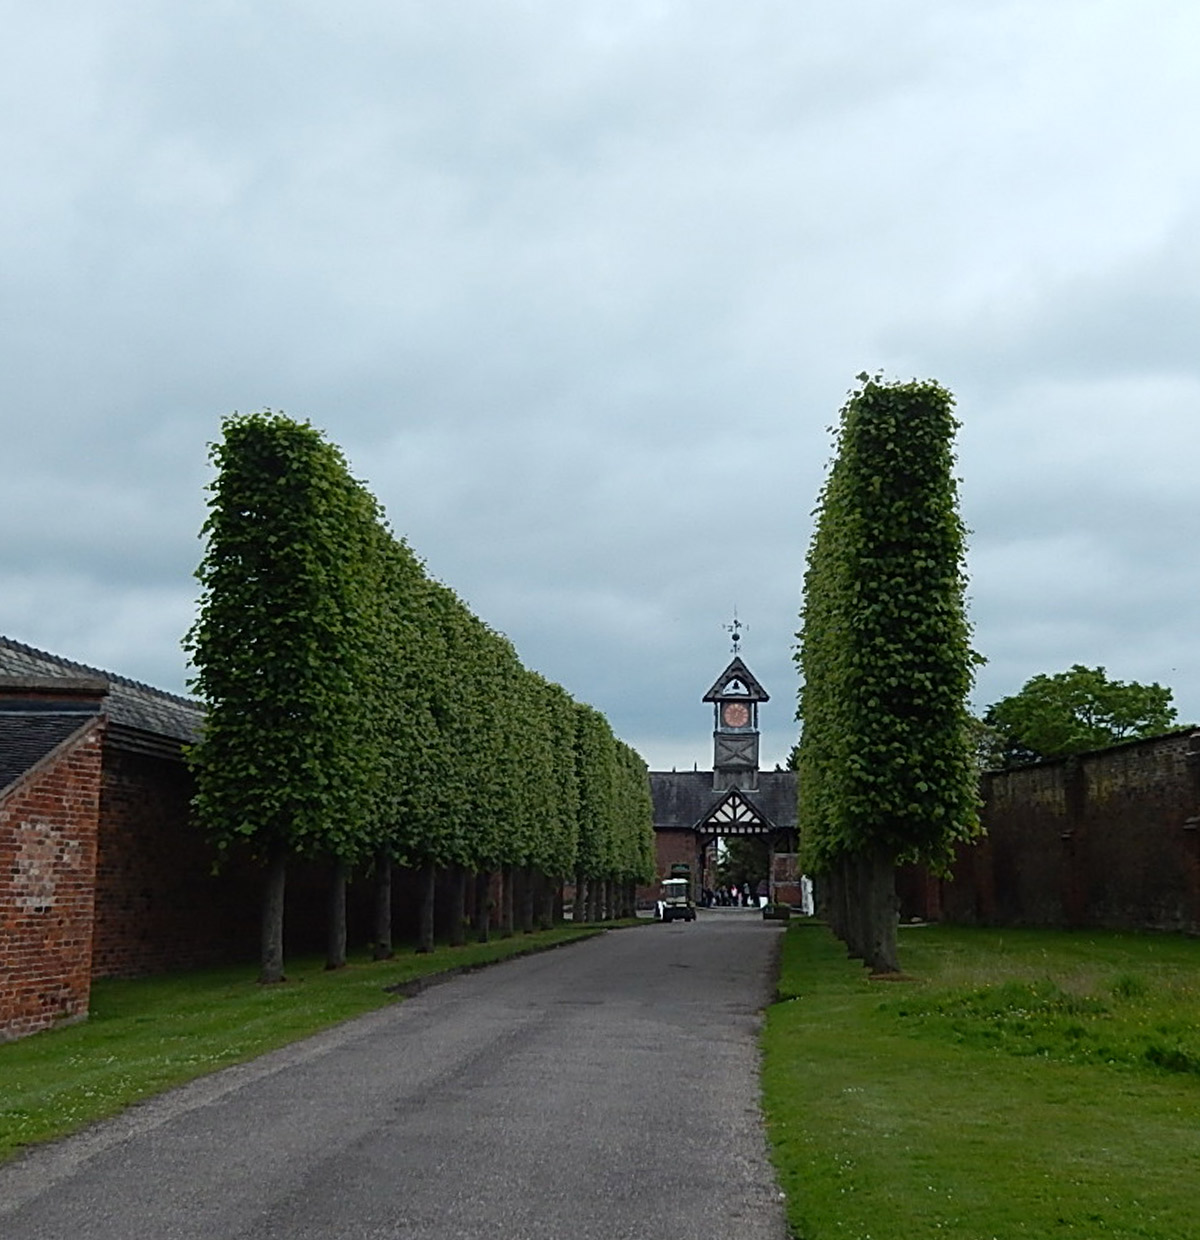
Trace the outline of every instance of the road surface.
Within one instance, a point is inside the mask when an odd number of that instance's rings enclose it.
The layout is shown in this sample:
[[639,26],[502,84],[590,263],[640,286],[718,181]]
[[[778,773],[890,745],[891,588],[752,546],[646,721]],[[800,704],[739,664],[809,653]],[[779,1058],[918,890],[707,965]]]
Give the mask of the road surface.
[[690,1240],[723,1233],[744,1240],[785,1240],[783,1207],[766,1155],[758,1103],[757,1015],[767,1001],[779,928],[750,912],[702,911],[696,922],[633,928],[502,964],[431,987],[418,996],[254,1061],[197,1081],[0,1169],[0,1235],[6,1240],[317,1240],[542,1240]]

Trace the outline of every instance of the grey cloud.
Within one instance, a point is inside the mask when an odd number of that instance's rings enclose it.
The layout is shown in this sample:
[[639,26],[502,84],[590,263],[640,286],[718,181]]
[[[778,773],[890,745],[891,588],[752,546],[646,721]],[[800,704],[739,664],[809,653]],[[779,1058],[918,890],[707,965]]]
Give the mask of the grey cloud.
[[1186,56],[1200,19],[1158,0],[1135,12],[1074,2],[1028,16],[1027,5],[717,3],[437,4],[104,5],[57,0],[13,15],[0,56],[0,91],[15,119],[0,125],[0,154],[10,172],[0,230],[3,419],[9,488],[0,497],[0,631],[178,689],[210,442],[224,413],[273,406],[325,428],[431,568],[516,643],[526,661],[608,711],[623,735],[665,754],[708,753],[708,714],[696,701],[729,656],[721,626],[736,605],[752,627],[745,656],[772,694],[768,727],[786,753],[796,686],[790,653],[812,510],[830,449],[826,430],[859,370],[940,377],[960,396],[964,512],[975,531],[972,589],[985,695],[1073,661],[1108,662],[1115,674],[1172,680],[1200,715],[1200,675],[1187,655],[1197,378],[1188,332],[1195,318],[1195,157],[1181,140],[1198,93]]

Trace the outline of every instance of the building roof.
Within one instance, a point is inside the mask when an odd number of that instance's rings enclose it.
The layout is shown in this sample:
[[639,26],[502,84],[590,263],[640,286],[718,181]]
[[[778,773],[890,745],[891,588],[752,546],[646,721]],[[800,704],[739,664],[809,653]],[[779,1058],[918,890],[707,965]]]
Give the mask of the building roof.
[[0,635],[0,676],[38,680],[49,678],[99,678],[106,682],[108,691],[103,710],[112,723],[134,731],[181,742],[192,742],[197,739],[204,716],[203,706],[196,700],[169,693],[123,676],[93,668],[34,648]]
[[[712,771],[691,771],[687,772],[649,772],[654,810],[655,830],[693,830],[712,813],[728,795],[728,790],[714,790]],[[739,796],[754,806],[764,818],[781,830],[796,830],[796,773],[792,771],[759,771],[757,789],[738,789]]]
[[6,788],[74,733],[92,722],[92,717],[77,713],[69,714],[46,713],[32,716],[22,713],[0,713],[0,791]]
[[769,700],[769,695],[753,675],[739,656],[735,656],[710,689],[701,700],[707,703],[727,699],[757,702],[765,702]]

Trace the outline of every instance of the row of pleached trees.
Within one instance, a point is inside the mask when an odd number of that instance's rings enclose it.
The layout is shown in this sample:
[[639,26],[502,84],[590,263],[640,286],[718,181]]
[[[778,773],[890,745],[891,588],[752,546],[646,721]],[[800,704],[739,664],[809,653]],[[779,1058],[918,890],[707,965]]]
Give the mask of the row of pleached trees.
[[421,905],[419,947],[432,947],[434,890],[449,893],[451,934],[462,940],[467,908],[473,906],[477,936],[489,933],[489,892],[502,892],[499,922],[505,929],[547,922],[563,880],[576,882],[576,918],[631,912],[634,883],[653,877],[652,812],[645,763],[614,735],[604,716],[523,665],[510,641],[473,614],[451,589],[431,578],[411,548],[391,531],[375,498],[352,475],[341,451],[310,425],[267,411],[227,418],[210,454],[217,473],[210,487],[198,617],[187,638],[195,689],[207,707],[203,736],[191,753],[200,823],[220,851],[249,854],[264,867],[260,977],[267,982],[283,977],[283,896],[289,863],[322,857],[331,863],[328,959],[332,967],[345,961],[345,884],[351,871],[375,876],[376,954],[391,953],[391,874],[397,865],[418,872]]
[[842,410],[834,458],[822,493],[808,558],[799,644],[801,734],[796,756],[803,863],[825,889],[823,904],[833,929],[876,973],[898,972],[895,866],[921,861],[936,871],[946,868],[957,844],[978,832],[977,783],[966,700],[975,664],[965,612],[965,531],[959,515],[953,448],[956,423],[951,394],[935,382],[890,383],[864,374]]

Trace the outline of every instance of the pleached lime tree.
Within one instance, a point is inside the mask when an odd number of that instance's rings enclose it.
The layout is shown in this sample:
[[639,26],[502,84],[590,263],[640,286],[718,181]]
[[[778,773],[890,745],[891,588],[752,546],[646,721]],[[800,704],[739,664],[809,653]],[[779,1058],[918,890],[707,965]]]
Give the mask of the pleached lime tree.
[[655,875],[655,847],[653,829],[653,807],[647,767],[640,755],[625,743],[617,741],[618,789],[616,800],[618,846],[619,852],[616,865],[617,911],[620,916],[634,916],[636,912],[636,888],[639,883],[649,883]]
[[575,709],[575,747],[580,804],[576,861],[574,921],[598,920],[603,914],[603,883],[613,848],[612,836],[616,815],[616,790],[614,781],[615,743],[606,718],[592,707],[577,703]]
[[437,826],[437,805],[431,805],[430,788],[442,788],[441,738],[433,720],[433,696],[437,687],[436,639],[431,622],[431,584],[412,549],[380,523],[376,530],[378,575],[375,584],[376,619],[370,633],[371,701],[368,713],[378,769],[371,832],[375,886],[373,950],[377,960],[392,955],[392,876],[395,865],[408,863],[413,840]]
[[539,720],[539,745],[543,755],[539,766],[542,784],[539,795],[543,816],[530,857],[532,912],[538,927],[547,928],[553,921],[555,901],[565,879],[573,875],[577,853],[579,829],[580,795],[574,748],[574,704],[565,689],[530,672],[532,694]]
[[202,586],[199,615],[186,640],[195,672],[192,683],[208,707],[202,738],[190,755],[198,786],[196,806],[201,823],[221,850],[241,844],[264,864],[266,876],[262,911],[261,980],[281,980],[284,894],[288,859],[323,855],[343,864],[359,859],[367,845],[379,770],[368,717],[370,662],[366,634],[372,623],[371,580],[377,510],[369,494],[351,477],[341,454],[312,427],[269,412],[226,418],[222,440],[211,451],[218,473],[210,488],[205,554],[197,574]]
[[322,859],[332,867],[328,964],[345,963],[345,886],[350,867],[372,868],[376,879],[375,955],[391,954],[391,871],[399,864],[420,877],[419,949],[433,948],[435,892],[452,943],[464,939],[467,884],[475,875],[476,933],[486,938],[493,877],[502,874],[502,926],[512,932],[514,886],[523,892],[518,911],[523,929],[550,920],[560,884],[583,856],[594,891],[643,869],[653,843],[644,763],[615,739],[604,716],[574,702],[565,690],[523,667],[511,642],[473,614],[451,589],[431,579],[411,549],[388,529],[376,502],[351,475],[340,452],[310,426],[269,411],[227,418],[211,456],[218,472],[210,490],[199,616],[185,640],[208,713],[202,737],[189,756],[197,778],[197,816],[220,850],[244,849],[265,866],[260,978],[273,982],[283,977],[283,912],[287,865],[292,858]]
[[919,860],[937,869],[947,866],[955,845],[978,831],[977,800],[966,705],[974,663],[964,605],[965,532],[959,515],[952,443],[957,424],[951,395],[935,382],[890,383],[864,375],[842,411],[834,461],[822,492],[807,566],[797,658],[800,672],[799,823],[807,868],[827,886],[829,919],[851,949],[878,973],[898,971],[895,865]]

